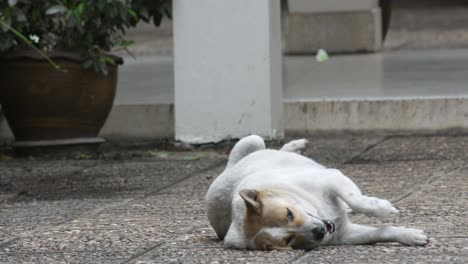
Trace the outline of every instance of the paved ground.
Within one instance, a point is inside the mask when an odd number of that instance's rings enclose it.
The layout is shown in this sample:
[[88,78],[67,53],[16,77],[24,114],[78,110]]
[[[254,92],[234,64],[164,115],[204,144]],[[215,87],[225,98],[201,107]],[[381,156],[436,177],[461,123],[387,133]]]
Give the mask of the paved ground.
[[468,208],[468,136],[435,136],[413,137],[372,135],[368,136],[332,136],[312,138],[307,154],[328,165],[340,168],[356,182],[365,193],[390,199],[401,211],[401,216],[382,221],[361,216],[352,216],[357,222],[372,224],[394,224],[423,228],[430,235],[430,244],[425,247],[406,247],[395,244],[360,246],[323,247],[313,251],[263,252],[225,250],[206,220],[203,197],[210,183],[224,167],[228,146],[211,146],[189,151],[175,151],[167,146],[145,145],[106,146],[98,156],[75,153],[69,157],[11,158],[8,148],[3,148],[0,163],[0,263],[312,263],[468,263],[468,228],[466,224]]

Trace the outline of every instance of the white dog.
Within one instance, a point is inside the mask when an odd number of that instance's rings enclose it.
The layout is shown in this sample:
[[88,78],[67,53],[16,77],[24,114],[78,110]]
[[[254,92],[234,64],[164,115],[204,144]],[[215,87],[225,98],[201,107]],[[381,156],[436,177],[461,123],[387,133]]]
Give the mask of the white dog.
[[298,154],[306,148],[307,140],[295,140],[283,146],[279,151],[266,149],[263,139],[257,136],[249,136],[240,140],[232,149],[226,169],[211,185],[206,196],[207,210],[209,221],[220,239],[224,239],[224,245],[230,248],[266,250],[299,249],[311,249],[319,245],[366,244],[381,242],[397,242],[409,246],[424,245],[428,243],[428,238],[422,230],[395,226],[373,227],[350,223],[346,212],[349,206],[354,212],[382,218],[399,213],[389,201],[373,197],[364,196],[355,184],[338,170],[326,168],[310,159]]

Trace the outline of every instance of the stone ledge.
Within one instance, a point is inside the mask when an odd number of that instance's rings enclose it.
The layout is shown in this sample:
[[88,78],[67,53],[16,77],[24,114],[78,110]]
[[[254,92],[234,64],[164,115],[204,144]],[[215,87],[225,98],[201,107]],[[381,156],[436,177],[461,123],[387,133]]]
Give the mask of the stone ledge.
[[[311,101],[294,101],[288,100],[284,102],[284,118],[286,134],[291,135],[306,133],[330,133],[334,131],[345,131],[352,133],[383,132],[400,134],[425,133],[431,134],[444,133],[456,133],[468,131],[468,97],[428,97],[414,98],[408,97],[400,98],[362,99],[358,98],[352,99],[321,100]],[[174,104],[155,104],[153,105],[116,105],[111,112],[108,119],[99,136],[110,140],[131,139],[153,139],[174,138]],[[13,139],[8,127],[4,121],[0,126],[0,142]]]
[[367,10],[340,12],[314,13],[291,13],[283,15],[283,45],[285,54],[309,54],[314,53],[321,48],[325,49],[329,52],[334,53],[371,52],[379,51],[382,46],[382,24],[380,7]]
[[290,133],[305,132],[348,131],[357,131],[361,132],[370,131],[410,132],[419,131],[434,132],[453,129],[462,130],[468,130],[468,97],[436,97],[432,98],[408,98],[353,100],[333,100],[327,101],[321,100],[306,102],[285,102],[285,130]]

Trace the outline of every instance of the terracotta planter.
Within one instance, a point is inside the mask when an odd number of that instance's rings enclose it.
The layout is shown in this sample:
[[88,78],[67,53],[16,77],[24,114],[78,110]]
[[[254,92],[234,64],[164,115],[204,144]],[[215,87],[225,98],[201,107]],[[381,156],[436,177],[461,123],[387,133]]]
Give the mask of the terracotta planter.
[[105,121],[111,109],[115,95],[117,79],[117,66],[109,66],[109,72],[107,76],[81,68],[82,58],[73,53],[55,52],[50,54],[51,58],[67,70],[66,72],[56,70],[36,53],[28,51],[29,52],[15,52],[0,57],[0,102],[5,116],[15,137],[17,146],[31,146],[102,142],[97,136]]

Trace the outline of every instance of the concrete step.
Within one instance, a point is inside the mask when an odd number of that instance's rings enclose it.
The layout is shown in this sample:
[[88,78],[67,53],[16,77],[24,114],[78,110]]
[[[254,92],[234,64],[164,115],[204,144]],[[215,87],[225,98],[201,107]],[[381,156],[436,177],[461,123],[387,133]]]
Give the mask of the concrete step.
[[467,69],[468,57],[465,50],[426,50],[422,51],[410,51],[388,52],[380,54],[343,56],[335,57],[324,63],[315,63],[311,57],[288,57],[285,61],[286,80],[285,95],[285,113],[286,129],[290,131],[309,131],[352,130],[434,131],[455,128],[468,128],[468,67]]
[[[463,50],[433,50],[388,52],[381,54],[333,56],[327,62],[318,63],[312,56],[288,56],[284,58],[285,86],[284,90],[285,116],[285,127],[287,132],[309,132],[314,133],[339,130],[366,131],[382,130],[403,132],[422,131],[434,132],[455,128],[468,130],[468,50]],[[156,56],[150,57],[126,58],[126,64],[121,67],[117,94],[114,107],[100,135],[107,138],[172,138],[174,134],[174,107],[173,59],[169,56]],[[1,121],[0,137],[11,137],[5,123]]]

